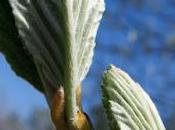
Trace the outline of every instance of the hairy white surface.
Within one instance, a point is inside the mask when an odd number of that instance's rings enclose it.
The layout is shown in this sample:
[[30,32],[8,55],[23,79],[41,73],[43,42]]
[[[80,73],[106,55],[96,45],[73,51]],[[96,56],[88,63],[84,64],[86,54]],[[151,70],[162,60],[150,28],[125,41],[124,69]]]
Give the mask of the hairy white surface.
[[81,82],[85,77],[88,71],[91,64],[93,55],[93,51],[95,44],[95,39],[97,31],[104,9],[104,0],[9,0],[11,5],[13,9],[13,13],[15,17],[17,27],[19,31],[20,35],[24,42],[24,46],[31,55],[36,65],[41,79],[47,92],[50,86],[57,88],[61,85],[64,86],[66,95],[70,95],[66,99],[67,106],[69,113],[69,117],[73,117],[76,111],[76,107],[75,89]]
[[105,72],[103,81],[102,85],[103,93],[103,101],[111,126],[113,130],[165,130],[165,128],[156,108],[154,104],[147,93],[141,88],[139,84],[134,82],[127,73],[111,65],[109,70]]

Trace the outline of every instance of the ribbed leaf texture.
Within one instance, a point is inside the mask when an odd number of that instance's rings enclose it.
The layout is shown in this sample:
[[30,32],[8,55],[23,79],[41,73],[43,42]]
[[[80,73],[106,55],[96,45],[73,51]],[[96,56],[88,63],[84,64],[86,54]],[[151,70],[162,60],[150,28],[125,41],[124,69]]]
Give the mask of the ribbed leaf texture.
[[19,37],[18,31],[15,25],[15,20],[12,13],[12,10],[8,1],[9,0],[1,0],[0,3],[0,52],[3,53],[6,59],[10,64],[11,68],[15,71],[17,75],[23,78],[29,82],[39,90],[42,92],[43,92],[43,88],[36,68],[33,61],[32,62],[32,57],[25,51],[20,38]]
[[62,85],[65,89],[67,97],[66,98],[67,108],[69,112],[68,115],[69,117],[73,117],[75,113],[76,109],[75,89],[81,82],[84,78],[88,71],[91,64],[93,53],[93,49],[95,45],[95,39],[99,22],[102,16],[104,9],[104,0],[10,0],[10,1],[16,21],[16,24],[20,35],[24,41],[24,45],[29,52],[32,56],[42,81],[46,89],[53,87],[57,88]]
[[151,100],[148,94],[141,88],[139,84],[133,81],[128,74],[117,68],[111,65],[109,69],[105,72],[102,85],[103,101],[104,106],[109,120],[110,125],[112,130],[165,130],[165,128],[161,119],[155,106]]

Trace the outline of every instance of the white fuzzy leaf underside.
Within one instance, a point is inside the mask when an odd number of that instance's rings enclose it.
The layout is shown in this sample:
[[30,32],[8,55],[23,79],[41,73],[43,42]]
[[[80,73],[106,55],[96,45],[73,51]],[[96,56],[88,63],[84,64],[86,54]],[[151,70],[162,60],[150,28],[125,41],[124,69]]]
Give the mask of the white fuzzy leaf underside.
[[[41,76],[47,79],[54,87],[58,87],[59,83],[64,84],[65,79],[71,78],[72,82],[77,85],[83,80],[87,73],[91,64],[93,54],[93,50],[95,45],[95,39],[99,22],[102,16],[104,9],[104,0],[10,0],[16,20],[16,24],[19,30],[21,36],[25,42],[24,46],[30,53],[33,57],[35,62],[38,67],[39,72]],[[64,78],[67,76],[69,78]]]
[[68,114],[68,119],[73,118],[75,114],[76,110],[76,102],[75,89],[81,82],[85,77],[88,71],[91,64],[93,55],[93,51],[95,44],[95,39],[97,31],[104,9],[104,0],[9,0],[12,7],[14,16],[16,20],[16,24],[20,35],[24,42],[24,46],[31,55],[37,67],[39,74],[47,93],[49,90],[50,86],[57,88],[61,85],[64,86],[66,95],[68,95],[66,99],[66,107]]
[[134,82],[130,77],[128,74],[117,68],[113,66],[110,66],[110,69],[105,72],[102,86],[103,92],[103,101],[112,129],[113,130],[165,130],[165,128],[161,120],[157,110],[155,106],[151,100],[148,94],[141,88],[139,84]]

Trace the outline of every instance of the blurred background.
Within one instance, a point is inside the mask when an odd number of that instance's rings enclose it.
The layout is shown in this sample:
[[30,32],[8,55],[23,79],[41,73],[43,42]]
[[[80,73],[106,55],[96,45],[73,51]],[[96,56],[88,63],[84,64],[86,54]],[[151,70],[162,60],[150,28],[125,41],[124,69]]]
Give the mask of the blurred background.
[[[101,95],[100,84],[103,72],[107,68],[109,64],[113,64],[125,70],[135,81],[139,82],[150,95],[157,107],[167,129],[168,130],[175,130],[175,0],[106,0],[106,10],[98,32],[97,40],[97,45],[95,49],[94,61],[87,77],[83,83],[83,103],[84,109],[90,116],[97,130],[107,130],[106,120],[100,99]],[[43,96],[24,80],[16,76],[4,58],[2,54],[0,54],[0,130],[53,130],[49,117],[49,112],[47,104]]]

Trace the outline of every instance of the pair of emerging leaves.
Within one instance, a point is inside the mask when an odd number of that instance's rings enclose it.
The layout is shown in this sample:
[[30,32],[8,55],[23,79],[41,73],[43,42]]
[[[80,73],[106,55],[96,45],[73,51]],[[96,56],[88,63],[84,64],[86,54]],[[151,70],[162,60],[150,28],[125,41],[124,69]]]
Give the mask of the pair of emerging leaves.
[[[4,31],[2,33],[3,35],[7,35],[5,39],[9,39],[9,35],[5,34],[13,27],[10,39],[11,45],[9,45],[9,41],[1,42],[1,51],[6,55],[8,61],[12,64],[12,68],[14,68],[18,75],[22,76],[35,86],[37,86],[46,96],[49,103],[51,99],[52,91],[59,88],[60,86],[64,86],[66,95],[69,95],[70,98],[66,98],[66,108],[69,109],[67,114],[68,118],[72,118],[75,114],[76,110],[76,98],[75,93],[76,87],[80,85],[87,73],[91,64],[93,53],[93,49],[95,45],[95,38],[97,31],[98,26],[104,10],[104,4],[103,0],[33,0],[9,0],[9,4],[7,0],[6,0],[1,3],[2,8],[1,25]],[[18,55],[18,50],[20,51],[19,58],[15,58],[15,55]],[[4,27],[4,24],[7,24],[11,27]],[[19,39],[18,33],[21,37]],[[12,10],[8,7],[11,6]],[[13,50],[14,47],[17,50]],[[16,34],[15,36],[12,34]]]
[[[46,95],[48,102],[50,101],[52,91],[59,88],[60,86],[64,86],[66,95],[69,95],[69,98],[66,98],[67,116],[70,119],[74,117],[76,110],[76,98],[75,93],[76,87],[80,85],[87,73],[91,64],[93,53],[93,49],[95,45],[95,39],[99,23],[101,19],[104,9],[104,0],[8,0],[10,1],[4,0],[0,2],[0,51],[5,55],[7,60],[11,65],[11,66],[16,73],[28,81],[34,86]],[[102,87],[104,107],[106,108],[107,114],[110,120],[111,128],[113,130],[163,130],[165,129],[154,105],[147,94],[133,81],[123,72],[113,67],[110,68],[104,75]]]

